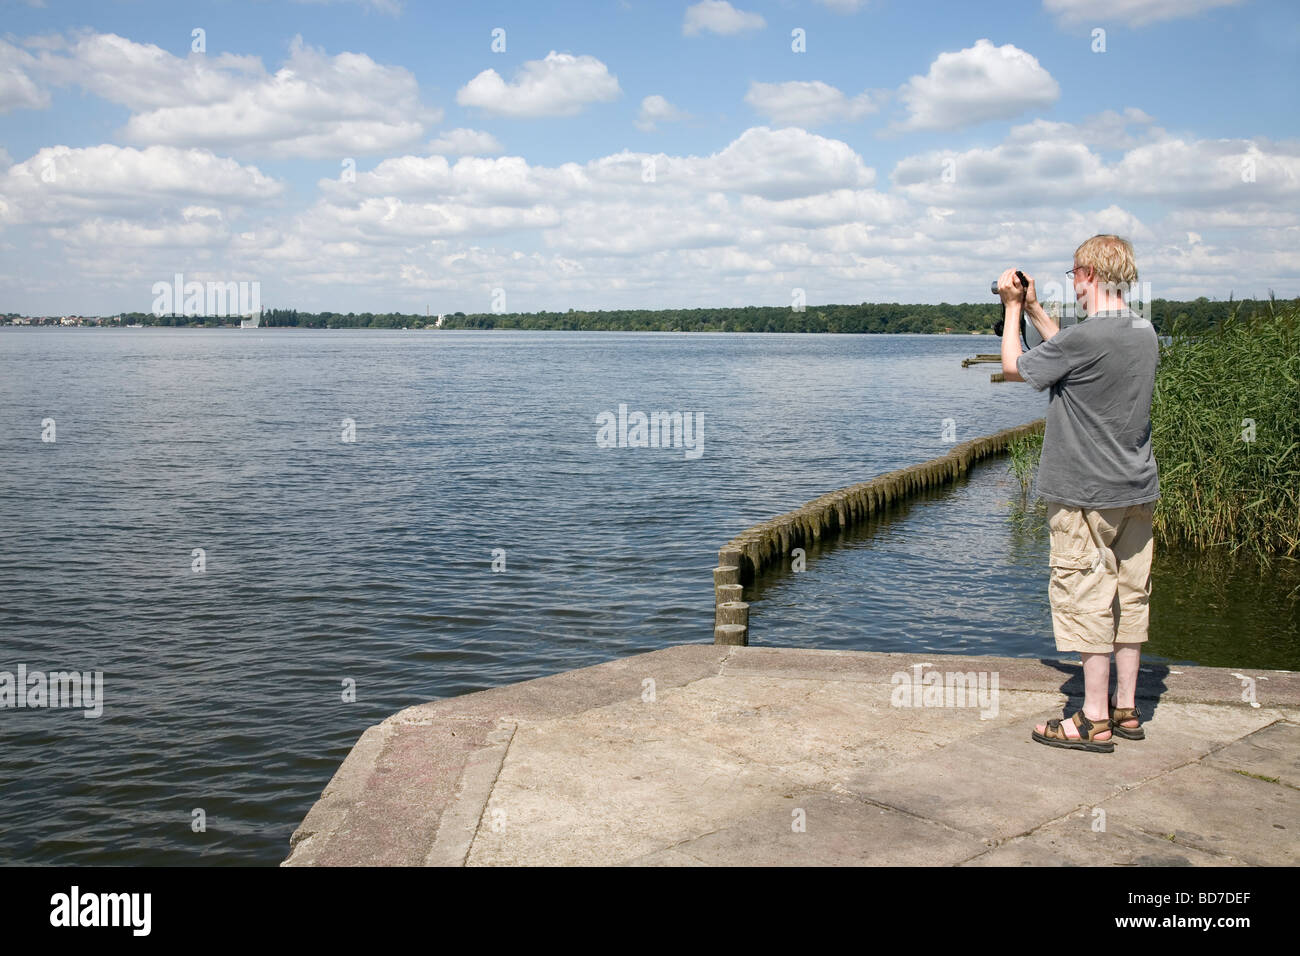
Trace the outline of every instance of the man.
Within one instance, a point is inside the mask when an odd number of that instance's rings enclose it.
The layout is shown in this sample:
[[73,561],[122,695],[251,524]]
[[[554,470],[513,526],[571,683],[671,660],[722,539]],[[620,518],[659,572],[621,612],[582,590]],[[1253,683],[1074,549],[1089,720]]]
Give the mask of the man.
[[[1141,644],[1147,640],[1154,507],[1159,495],[1157,467],[1152,453],[1150,414],[1159,344],[1153,327],[1126,306],[1122,291],[1138,279],[1131,243],[1115,235],[1097,235],[1077,247],[1071,272],[1077,303],[1088,319],[1062,331],[1037,302],[1033,278],[1024,289],[1012,269],[1001,275],[997,290],[1007,310],[1001,352],[1005,381],[1026,381],[1038,390],[1051,388],[1038,479],[1038,494],[1047,500],[1051,545],[1049,595],[1057,650],[1081,652],[1085,687],[1084,708],[1067,719],[1036,726],[1031,739],[1050,746],[1112,753],[1112,732],[1131,740],[1144,738],[1135,699]],[[1045,341],[1027,352],[1021,349],[1019,329],[1023,309]],[[1114,653],[1117,675],[1115,709],[1108,705],[1110,655]]]

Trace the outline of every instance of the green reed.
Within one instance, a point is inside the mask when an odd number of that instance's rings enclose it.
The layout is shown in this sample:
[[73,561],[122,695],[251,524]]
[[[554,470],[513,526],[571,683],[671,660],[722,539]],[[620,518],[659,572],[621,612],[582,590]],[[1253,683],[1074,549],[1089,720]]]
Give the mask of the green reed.
[[1152,412],[1152,445],[1160,473],[1161,500],[1154,515],[1157,539],[1168,544],[1251,554],[1267,566],[1275,556],[1300,557],[1300,299],[1279,304],[1272,300],[1248,317],[1237,313],[1213,329],[1190,334],[1174,325],[1171,345],[1162,348]]
[[1037,433],[1012,439],[1008,444],[1007,448],[1010,459],[1010,469],[1019,482],[1022,496],[1027,496],[1032,488],[1034,474],[1040,458],[1043,435],[1041,431]]

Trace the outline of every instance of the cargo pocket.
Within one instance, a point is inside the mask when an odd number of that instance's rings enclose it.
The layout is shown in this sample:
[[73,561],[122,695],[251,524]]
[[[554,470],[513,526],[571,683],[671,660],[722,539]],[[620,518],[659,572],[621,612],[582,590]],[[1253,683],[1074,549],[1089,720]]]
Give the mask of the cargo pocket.
[[1052,549],[1049,562],[1052,569],[1075,570],[1091,570],[1098,566],[1098,552],[1095,548],[1090,550],[1076,549]]
[[1105,561],[1099,550],[1094,547],[1088,550],[1078,549],[1054,549],[1050,556],[1051,575],[1049,598],[1052,606],[1062,610],[1086,613],[1109,611],[1115,592],[1113,576],[1108,574]]

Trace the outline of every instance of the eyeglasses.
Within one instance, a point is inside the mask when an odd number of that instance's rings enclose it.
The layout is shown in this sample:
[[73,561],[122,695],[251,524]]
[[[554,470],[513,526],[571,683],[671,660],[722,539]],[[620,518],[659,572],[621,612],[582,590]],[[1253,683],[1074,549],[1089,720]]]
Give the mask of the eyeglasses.
[[1075,275],[1075,273],[1081,269],[1085,269],[1090,267],[1077,267],[1067,271],[1066,275],[1072,279]]

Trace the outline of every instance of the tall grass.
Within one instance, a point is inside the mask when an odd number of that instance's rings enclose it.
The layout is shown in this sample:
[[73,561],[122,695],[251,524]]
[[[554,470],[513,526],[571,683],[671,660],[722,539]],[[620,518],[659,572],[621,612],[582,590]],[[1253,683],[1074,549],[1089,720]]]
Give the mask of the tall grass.
[[1022,496],[1027,496],[1032,488],[1034,473],[1040,459],[1043,436],[1041,431],[1036,433],[1011,439],[1006,448],[1010,458],[1010,470],[1019,482]]
[[1152,445],[1160,471],[1161,500],[1155,514],[1155,534],[1164,544],[1251,554],[1267,566],[1277,556],[1300,557],[1300,299],[1279,305],[1274,301],[1248,317],[1235,314],[1215,328],[1190,335],[1176,325],[1171,331],[1173,343],[1162,349],[1152,412]]

